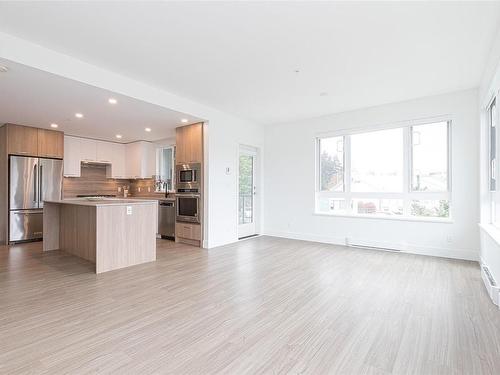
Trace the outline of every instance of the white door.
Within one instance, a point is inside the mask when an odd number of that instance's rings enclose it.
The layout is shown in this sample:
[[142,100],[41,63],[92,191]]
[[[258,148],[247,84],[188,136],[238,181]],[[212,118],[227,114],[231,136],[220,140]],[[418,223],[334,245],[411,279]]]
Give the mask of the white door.
[[256,234],[256,190],[256,170],[257,166],[256,159],[256,151],[246,147],[241,147],[239,155],[239,199],[238,220],[239,224],[238,231],[238,236],[240,239],[246,237],[251,236]]

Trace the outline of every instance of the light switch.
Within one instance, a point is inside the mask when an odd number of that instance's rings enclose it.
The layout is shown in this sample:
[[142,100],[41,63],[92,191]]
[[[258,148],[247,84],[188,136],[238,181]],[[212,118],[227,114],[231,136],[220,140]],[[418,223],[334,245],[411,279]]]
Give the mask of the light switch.
[[126,209],[127,211],[127,215],[132,215],[132,206],[127,206]]

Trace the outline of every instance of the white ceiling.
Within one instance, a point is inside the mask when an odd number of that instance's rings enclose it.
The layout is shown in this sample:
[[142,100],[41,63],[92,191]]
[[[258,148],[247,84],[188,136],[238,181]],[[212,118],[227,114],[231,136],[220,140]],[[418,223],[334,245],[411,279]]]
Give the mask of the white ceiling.
[[[154,141],[175,136],[175,128],[184,125],[180,119],[188,119],[190,123],[198,122],[200,119],[178,112],[111,92],[6,60],[0,58],[0,64],[10,69],[5,73],[0,73],[0,124],[13,123],[51,129],[50,124],[55,123],[59,125],[58,129],[68,134],[119,142],[142,140]],[[117,105],[108,103],[109,98],[117,99]],[[77,112],[85,116],[81,119],[74,117]],[[145,132],[146,127],[150,128],[152,132]],[[121,139],[116,138],[117,134],[123,135]]]
[[500,19],[500,2],[217,2],[80,2],[52,3],[0,2],[0,30],[202,103],[263,123],[281,122],[441,93],[478,86]]

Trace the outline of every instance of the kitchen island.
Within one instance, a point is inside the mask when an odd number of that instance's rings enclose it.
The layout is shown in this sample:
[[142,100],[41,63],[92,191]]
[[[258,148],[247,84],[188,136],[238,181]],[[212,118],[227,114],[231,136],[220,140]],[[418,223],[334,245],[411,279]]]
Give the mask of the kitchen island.
[[44,202],[43,219],[43,251],[61,250],[89,261],[95,264],[95,270],[96,274],[156,260],[157,200],[113,199],[101,199],[97,200],[83,199],[65,199],[55,201],[49,200]]

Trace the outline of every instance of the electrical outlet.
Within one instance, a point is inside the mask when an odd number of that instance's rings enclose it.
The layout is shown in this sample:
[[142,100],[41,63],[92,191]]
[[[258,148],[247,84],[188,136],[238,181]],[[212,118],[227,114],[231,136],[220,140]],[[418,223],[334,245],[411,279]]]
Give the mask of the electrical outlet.
[[126,214],[128,215],[132,215],[132,206],[127,206],[126,209]]
[[117,189],[118,193],[120,193],[122,189],[121,186],[117,186],[119,187]]
[[138,192],[141,192],[141,187],[138,187]]
[[151,190],[151,187],[149,185],[148,187],[148,191],[150,194]]
[[453,241],[453,237],[451,236],[447,236],[446,239],[447,243],[452,243]]

